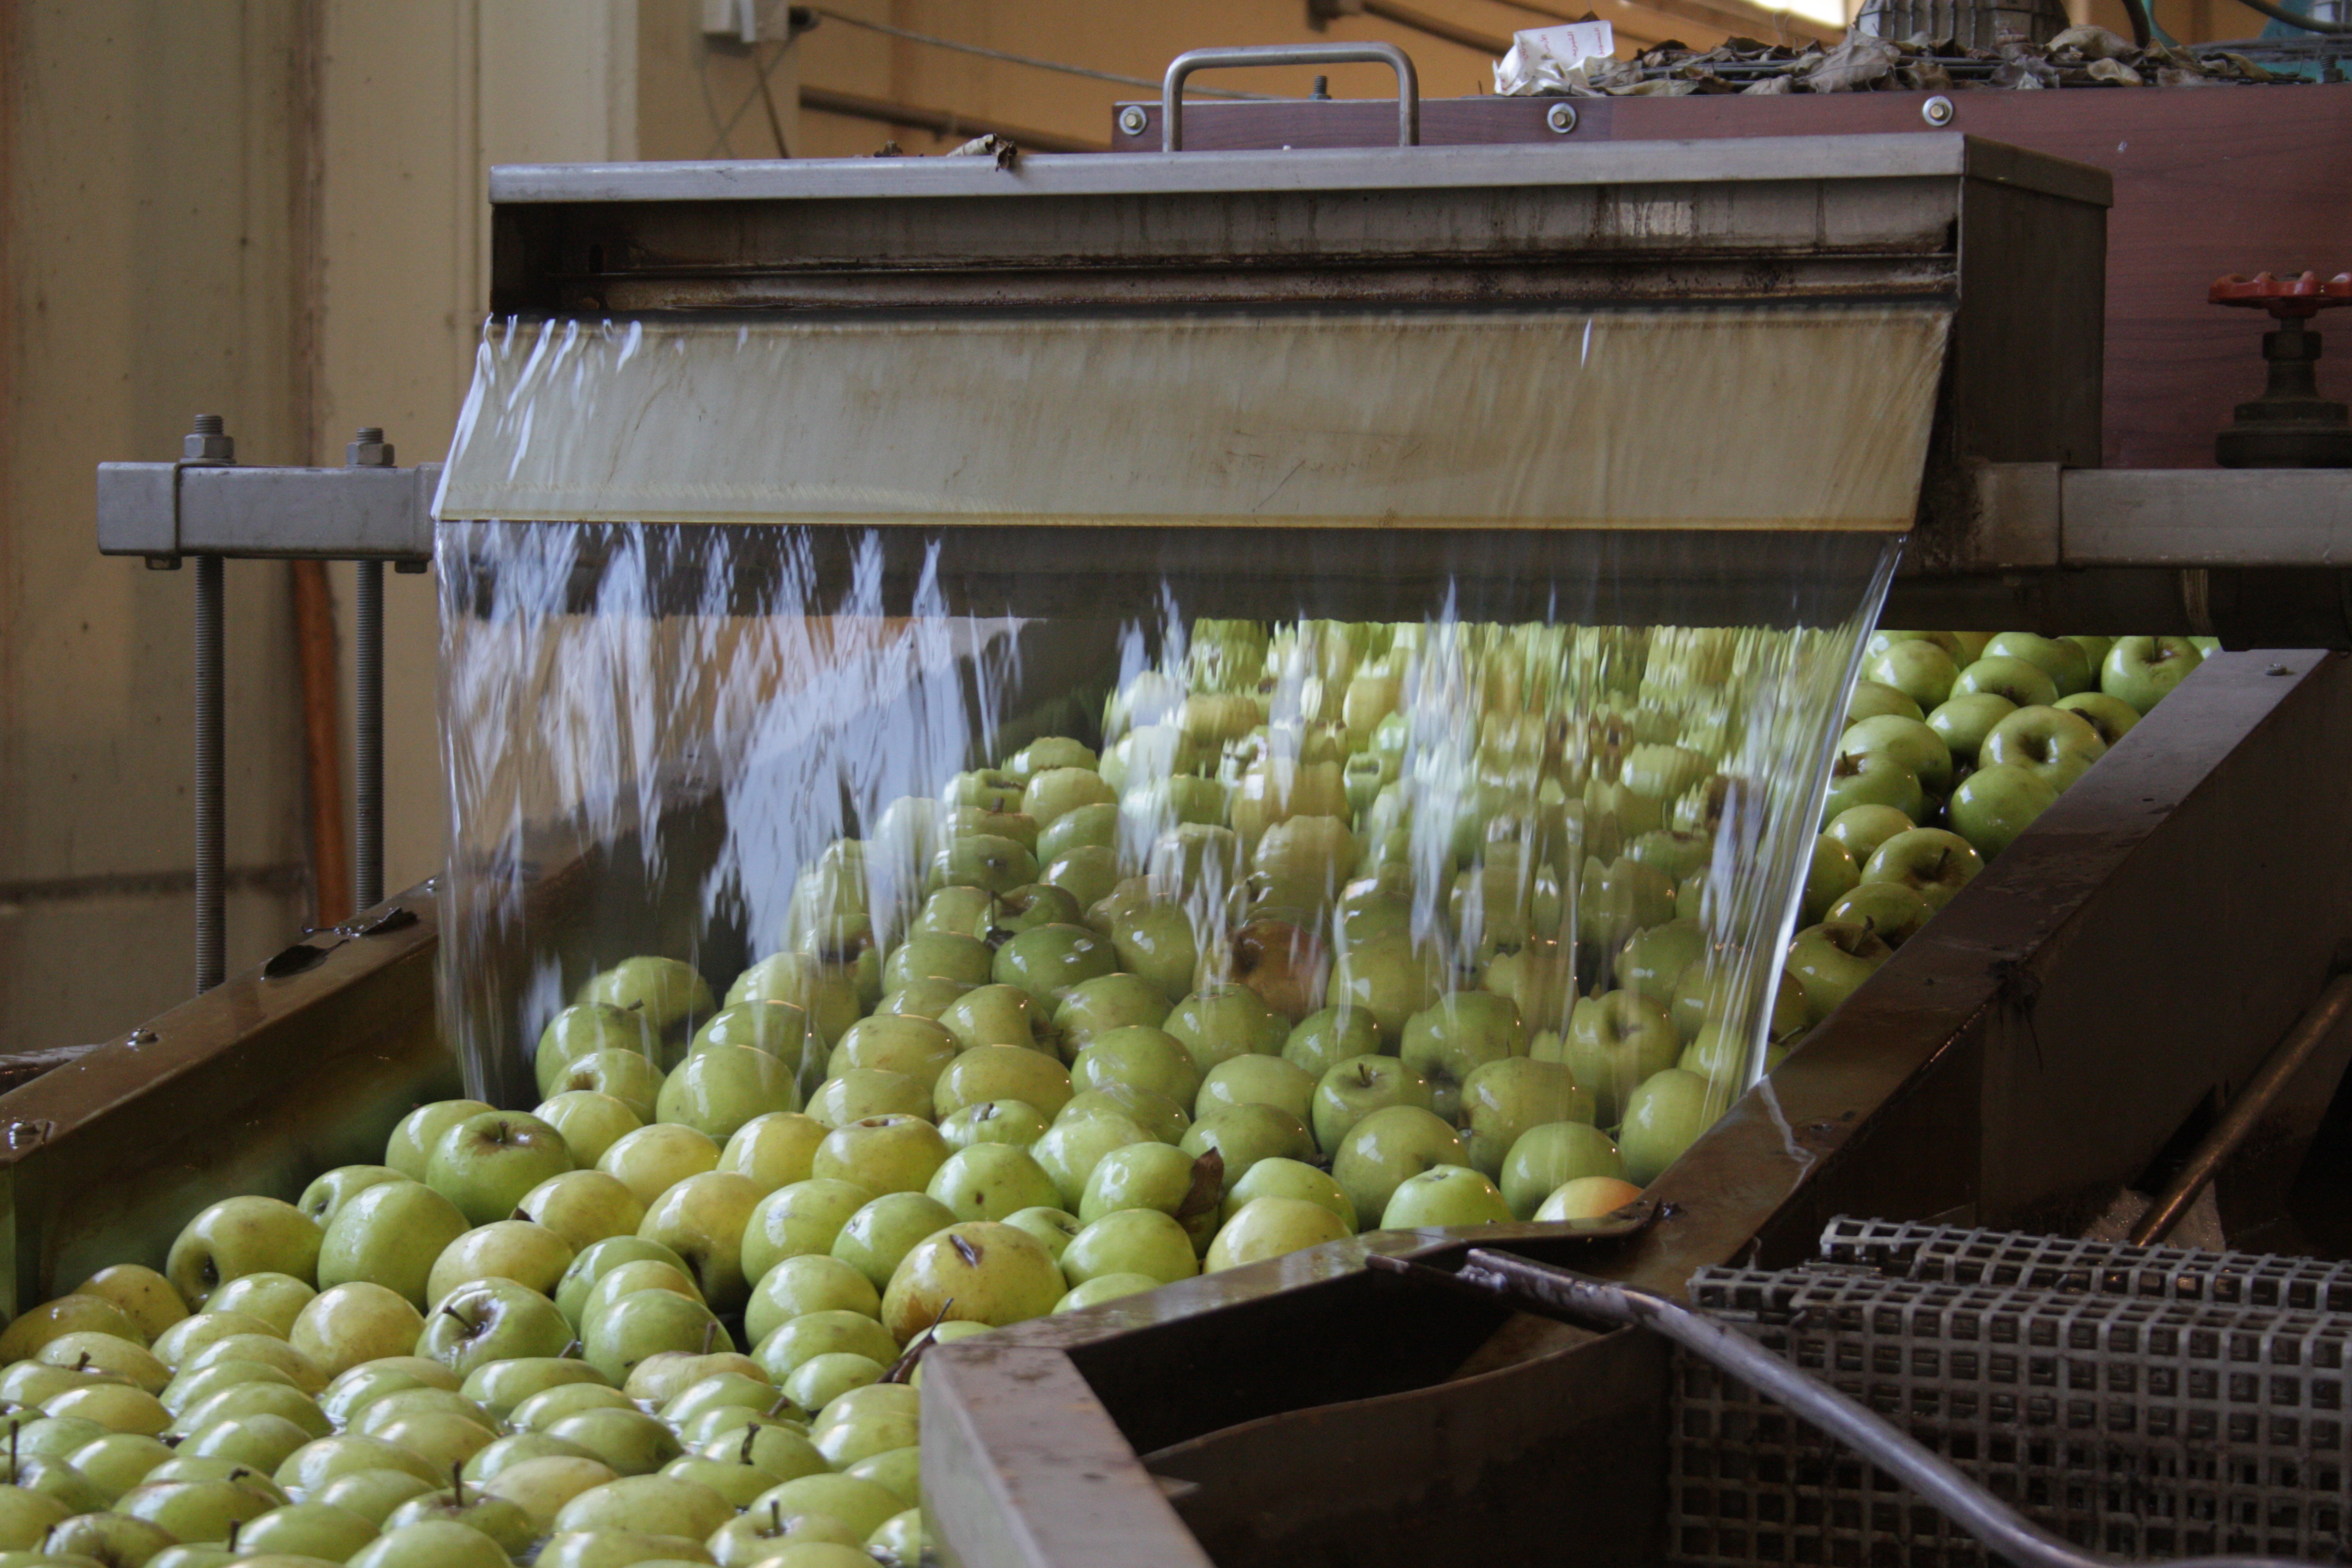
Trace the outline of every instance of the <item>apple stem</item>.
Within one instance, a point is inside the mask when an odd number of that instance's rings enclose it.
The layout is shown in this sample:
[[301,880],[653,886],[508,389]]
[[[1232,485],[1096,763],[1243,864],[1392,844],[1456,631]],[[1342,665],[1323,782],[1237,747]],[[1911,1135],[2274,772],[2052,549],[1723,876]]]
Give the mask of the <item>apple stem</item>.
[[226,1542],[227,1549],[233,1553],[236,1551],[238,1540],[242,1526],[242,1521],[232,1520],[229,1524]]
[[453,1499],[456,1507],[461,1510],[466,1507],[466,1500],[461,1461],[453,1461],[451,1465]]
[[771,1527],[773,1533],[781,1534],[784,1531],[781,1518],[781,1500],[771,1500]]
[[[754,1425],[746,1426],[746,1436],[742,1445],[739,1458],[739,1462],[746,1466],[750,1466],[759,1426]],[[772,1408],[770,1414],[775,1414]]]
[[710,1353],[710,1349],[715,1336],[720,1326],[715,1318],[707,1322],[703,1334],[701,1353],[707,1355]]
[[571,1340],[560,1353],[558,1359],[572,1358],[581,1354],[584,1348],[583,1342],[577,1338]]

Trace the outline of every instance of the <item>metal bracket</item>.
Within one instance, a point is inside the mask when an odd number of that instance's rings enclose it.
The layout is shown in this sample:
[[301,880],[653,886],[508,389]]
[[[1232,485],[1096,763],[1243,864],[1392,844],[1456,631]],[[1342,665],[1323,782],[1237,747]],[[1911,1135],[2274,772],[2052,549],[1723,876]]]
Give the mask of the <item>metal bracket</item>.
[[2044,567],[2220,567],[2352,565],[2352,485],[2336,469],[2063,469],[2052,463],[1984,464],[1972,470],[1966,527],[1956,558],[1937,563],[1937,570],[1964,573]]
[[433,506],[442,466],[328,468],[227,467],[198,463],[113,462],[99,464],[97,481],[98,542],[100,552],[169,562],[185,554],[236,558],[389,561],[408,568],[430,563],[433,539]]

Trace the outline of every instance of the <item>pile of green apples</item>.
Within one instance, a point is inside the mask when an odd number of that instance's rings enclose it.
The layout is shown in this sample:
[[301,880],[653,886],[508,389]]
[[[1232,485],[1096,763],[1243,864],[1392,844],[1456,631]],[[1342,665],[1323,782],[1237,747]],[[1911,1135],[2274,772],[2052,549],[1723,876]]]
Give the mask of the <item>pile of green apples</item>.
[[1810,1024],[1825,1016],[1906,941],[2220,646],[2216,639],[1880,630],[1872,635],[1836,752],[1803,894],[1803,920],[1786,964]]
[[[1881,946],[1907,933],[2086,749],[2102,746],[2193,664],[2196,650],[2130,638],[2053,673],[2041,642],[1880,633],[1854,704],[1806,896],[1813,920],[1786,966],[1758,960],[1736,889],[1790,886],[1748,871],[1728,821],[1750,812],[1796,694],[1834,703],[1855,631],[1199,622],[1160,666],[1129,674],[1107,701],[1100,748],[1049,736],[887,807],[798,870],[780,948],[725,986],[674,957],[633,956],[590,976],[530,1049],[541,1102],[527,1113],[457,1100],[415,1108],[376,1163],[326,1171],[293,1203],[247,1195],[196,1214],[157,1270],[125,1263],[22,1315],[0,1337],[11,1476],[0,1491],[0,1568],[37,1563],[588,1568],[680,1563],[821,1568],[915,1563],[922,1550],[918,1441],[925,1348],[1372,1230],[1597,1217],[1633,1201],[1753,1077],[1748,1041],[1787,1042],[1837,995],[1806,955],[1853,923]],[[2094,663],[2119,704],[2084,700]]]

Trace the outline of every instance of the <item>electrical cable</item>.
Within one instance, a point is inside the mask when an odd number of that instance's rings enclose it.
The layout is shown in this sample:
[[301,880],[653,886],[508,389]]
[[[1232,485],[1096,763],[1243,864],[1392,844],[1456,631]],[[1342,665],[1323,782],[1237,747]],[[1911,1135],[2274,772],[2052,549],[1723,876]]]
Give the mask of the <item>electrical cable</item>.
[[[809,7],[818,16],[835,22],[915,43],[1012,64],[1156,91],[1163,85],[1158,81],[1004,51],[905,29],[868,20],[820,5]],[[1193,87],[1188,89],[1199,95],[1262,101],[1287,101],[1277,95]]]

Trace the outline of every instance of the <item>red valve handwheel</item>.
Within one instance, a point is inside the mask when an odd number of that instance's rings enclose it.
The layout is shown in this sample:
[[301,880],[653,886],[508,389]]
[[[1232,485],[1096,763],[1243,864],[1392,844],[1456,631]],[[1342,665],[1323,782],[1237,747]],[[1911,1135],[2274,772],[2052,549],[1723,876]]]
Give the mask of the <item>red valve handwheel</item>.
[[2278,320],[2307,319],[2325,309],[2352,304],[2352,273],[2343,273],[2326,279],[2309,270],[2283,279],[2266,271],[2250,278],[2232,274],[2218,279],[2210,287],[2209,302],[2219,305],[2263,309]]

